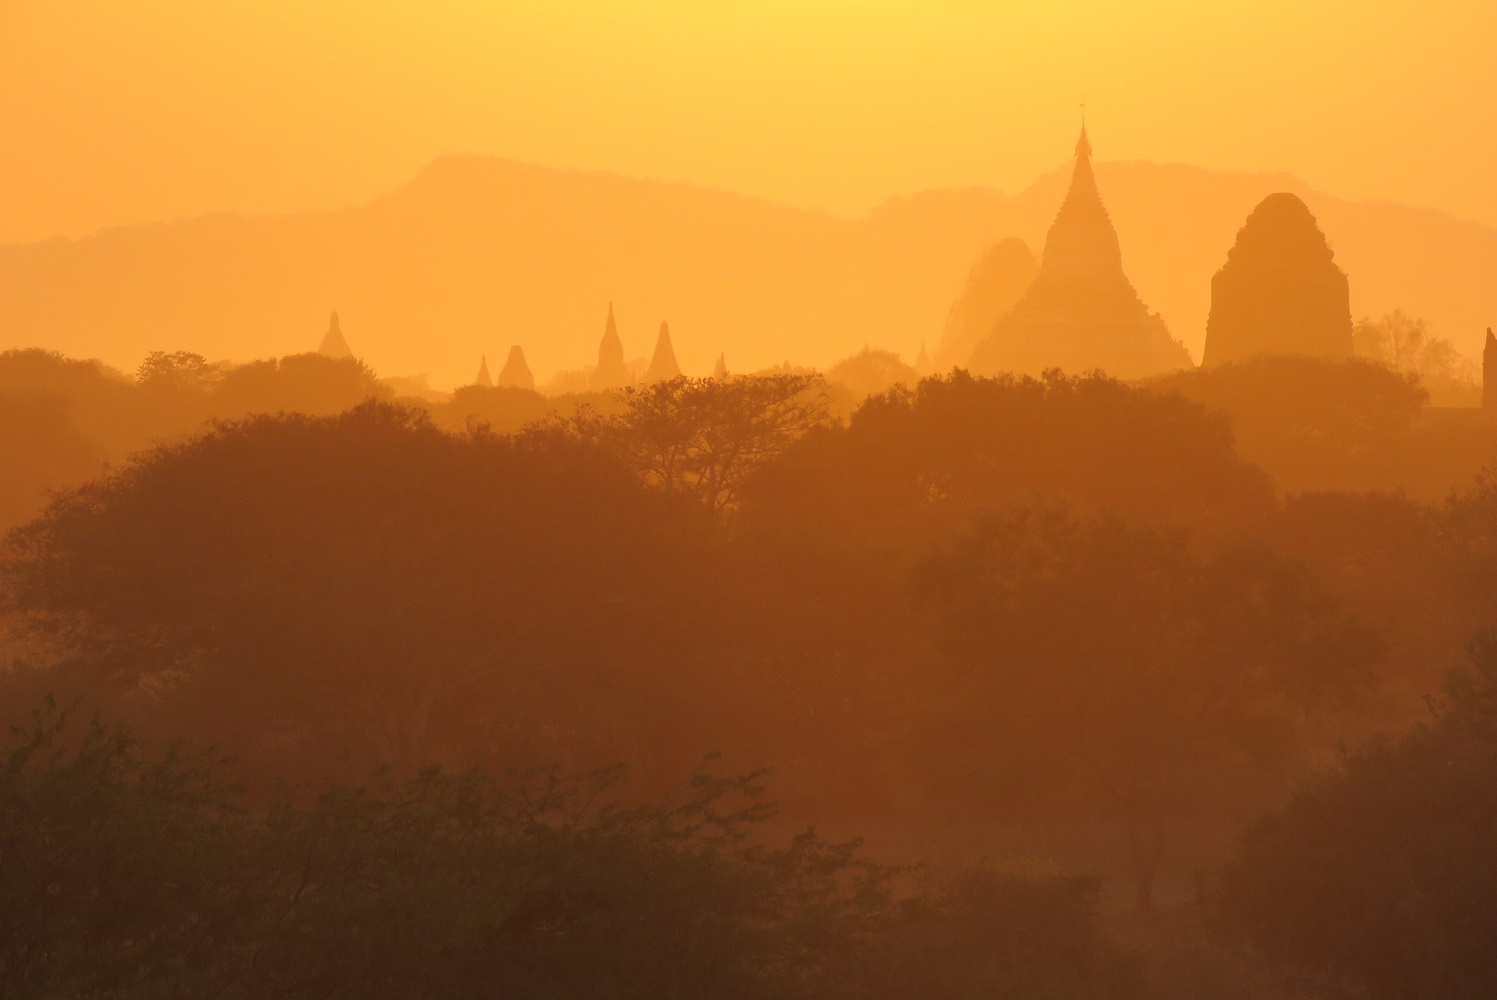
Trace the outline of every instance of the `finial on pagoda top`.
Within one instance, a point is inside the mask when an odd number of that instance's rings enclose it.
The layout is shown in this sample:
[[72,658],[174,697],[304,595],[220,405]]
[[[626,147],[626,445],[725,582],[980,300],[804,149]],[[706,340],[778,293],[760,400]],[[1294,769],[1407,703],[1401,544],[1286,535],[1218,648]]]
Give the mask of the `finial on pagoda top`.
[[1086,103],[1084,97],[1080,104],[1081,118],[1081,132],[1076,148],[1075,153],[1077,157],[1089,157],[1092,150],[1086,132]]

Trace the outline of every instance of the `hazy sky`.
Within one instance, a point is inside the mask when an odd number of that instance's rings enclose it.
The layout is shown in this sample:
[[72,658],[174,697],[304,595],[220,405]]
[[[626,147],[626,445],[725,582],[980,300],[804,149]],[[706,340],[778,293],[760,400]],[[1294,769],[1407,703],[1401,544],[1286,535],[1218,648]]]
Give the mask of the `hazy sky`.
[[172,218],[214,210],[266,211],[336,206],[387,192],[441,152],[481,152],[547,164],[698,183],[845,214],[860,214],[891,194],[976,183],[1014,191],[1068,158],[1085,94],[1098,158],[1180,161],[1223,170],[1288,171],[1339,196],[1405,200],[1497,225],[1497,3],[1492,0],[1277,0],[1202,2],[1151,0],[754,0],[490,0],[0,0],[0,243],[86,233],[104,225]]

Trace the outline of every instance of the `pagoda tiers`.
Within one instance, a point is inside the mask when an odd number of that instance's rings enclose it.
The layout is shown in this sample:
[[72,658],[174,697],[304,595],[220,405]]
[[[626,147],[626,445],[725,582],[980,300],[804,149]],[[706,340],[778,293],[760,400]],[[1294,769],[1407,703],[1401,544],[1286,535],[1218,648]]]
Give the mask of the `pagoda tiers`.
[[1142,302],[1124,272],[1118,238],[1098,192],[1090,160],[1091,149],[1084,127],[1076,148],[1076,161],[1068,193],[1048,233],[1038,274],[1030,288],[975,351],[970,366],[981,375],[1005,372],[1036,374],[1056,367],[1073,373],[1100,370],[1118,378],[1137,379],[1193,366],[1187,349],[1171,336],[1164,322]]

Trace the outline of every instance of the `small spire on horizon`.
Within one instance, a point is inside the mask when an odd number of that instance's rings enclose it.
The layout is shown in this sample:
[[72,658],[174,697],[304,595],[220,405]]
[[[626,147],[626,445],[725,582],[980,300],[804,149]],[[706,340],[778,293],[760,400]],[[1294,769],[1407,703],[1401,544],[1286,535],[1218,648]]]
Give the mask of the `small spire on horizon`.
[[489,387],[493,387],[493,382],[488,369],[486,361],[486,355],[481,355],[481,359],[480,368],[476,376],[473,384],[478,386]]

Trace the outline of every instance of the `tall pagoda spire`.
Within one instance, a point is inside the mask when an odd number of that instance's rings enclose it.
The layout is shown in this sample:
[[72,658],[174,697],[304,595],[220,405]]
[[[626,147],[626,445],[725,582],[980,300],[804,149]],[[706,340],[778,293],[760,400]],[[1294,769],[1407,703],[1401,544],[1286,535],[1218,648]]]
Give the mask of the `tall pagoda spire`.
[[318,353],[324,356],[339,359],[351,358],[354,356],[342,332],[338,313],[334,311],[331,315],[328,329],[319,347]]
[[621,388],[632,381],[624,356],[624,350],[617,329],[612,302],[610,302],[604,335],[600,343],[597,366],[592,374],[591,387],[594,391],[605,391]]
[[534,391],[535,384],[533,375],[528,366],[521,346],[513,344],[506,361],[499,374],[496,384],[501,387],[516,387]]
[[473,384],[477,386],[488,387],[493,387],[493,382],[486,361],[486,355],[481,355],[480,367]]
[[663,381],[678,377],[682,374],[674,352],[667,322],[662,322],[653,355],[643,378],[645,382]]
[[972,355],[972,368],[979,373],[1015,372],[1037,374],[1054,367],[1077,373],[1099,369],[1119,378],[1140,378],[1192,365],[1187,350],[1170,335],[1162,320],[1142,303],[1123,269],[1119,240],[1098,189],[1091,162],[1092,149],[1084,123],[1075,148],[1075,159],[1069,189],[1048,232],[1039,269],[1034,283]]

